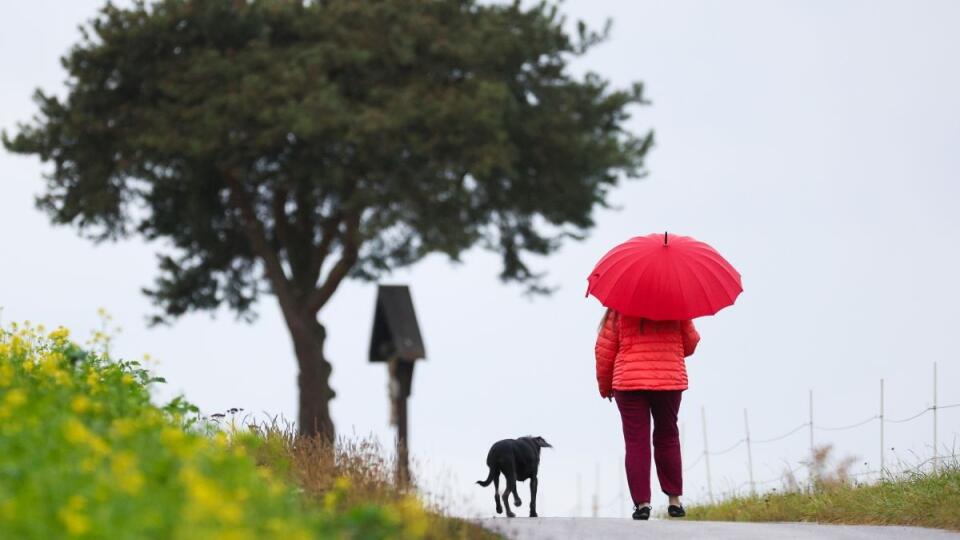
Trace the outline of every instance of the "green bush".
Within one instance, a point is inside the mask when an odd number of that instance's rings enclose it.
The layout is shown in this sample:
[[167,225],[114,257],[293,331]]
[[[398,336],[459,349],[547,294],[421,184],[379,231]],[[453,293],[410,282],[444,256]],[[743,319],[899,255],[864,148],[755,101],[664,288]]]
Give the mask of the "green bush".
[[256,463],[249,453],[263,442],[255,434],[242,432],[230,436],[199,421],[196,408],[179,398],[160,408],[150,401],[149,386],[157,381],[137,362],[113,361],[103,352],[89,352],[71,342],[64,328],[45,335],[42,327],[15,326],[0,331],[0,538],[33,539],[77,538],[142,539],[200,539],[421,538],[425,533],[427,514],[415,497],[384,504],[347,504],[350,480],[336,481],[321,505],[309,502],[287,479]]

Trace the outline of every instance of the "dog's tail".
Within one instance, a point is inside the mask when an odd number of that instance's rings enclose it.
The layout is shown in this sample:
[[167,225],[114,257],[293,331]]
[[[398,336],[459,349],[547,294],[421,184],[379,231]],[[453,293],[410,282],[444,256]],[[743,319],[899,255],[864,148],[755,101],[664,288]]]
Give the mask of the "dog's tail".
[[485,480],[475,482],[479,485],[485,487],[489,486],[490,484],[496,477],[500,471],[493,467],[490,468],[488,476]]

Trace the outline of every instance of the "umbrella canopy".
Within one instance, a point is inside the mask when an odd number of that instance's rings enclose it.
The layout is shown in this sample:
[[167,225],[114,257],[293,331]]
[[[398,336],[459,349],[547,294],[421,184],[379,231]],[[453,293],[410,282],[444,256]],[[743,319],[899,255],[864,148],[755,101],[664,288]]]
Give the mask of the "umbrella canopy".
[[588,278],[587,296],[592,294],[605,306],[626,315],[656,320],[686,320],[713,314],[732,304],[742,291],[741,276],[721,255],[710,246],[691,237],[664,233],[635,237],[611,249],[598,263]]

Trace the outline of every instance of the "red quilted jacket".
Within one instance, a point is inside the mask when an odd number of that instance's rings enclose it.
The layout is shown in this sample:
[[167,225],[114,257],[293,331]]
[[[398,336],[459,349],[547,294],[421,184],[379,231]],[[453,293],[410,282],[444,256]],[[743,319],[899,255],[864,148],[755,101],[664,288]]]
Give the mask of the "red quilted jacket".
[[597,380],[601,397],[611,397],[614,390],[686,390],[688,382],[684,358],[693,354],[699,341],[700,337],[691,321],[654,321],[624,316],[610,310],[604,321],[595,346]]

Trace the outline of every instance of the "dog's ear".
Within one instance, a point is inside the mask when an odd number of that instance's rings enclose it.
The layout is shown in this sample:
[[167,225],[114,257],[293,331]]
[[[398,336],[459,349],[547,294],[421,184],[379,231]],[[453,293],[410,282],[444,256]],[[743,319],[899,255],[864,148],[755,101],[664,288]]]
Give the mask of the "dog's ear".
[[534,442],[540,447],[545,448],[552,448],[552,445],[546,441],[543,437],[538,436],[534,438]]

